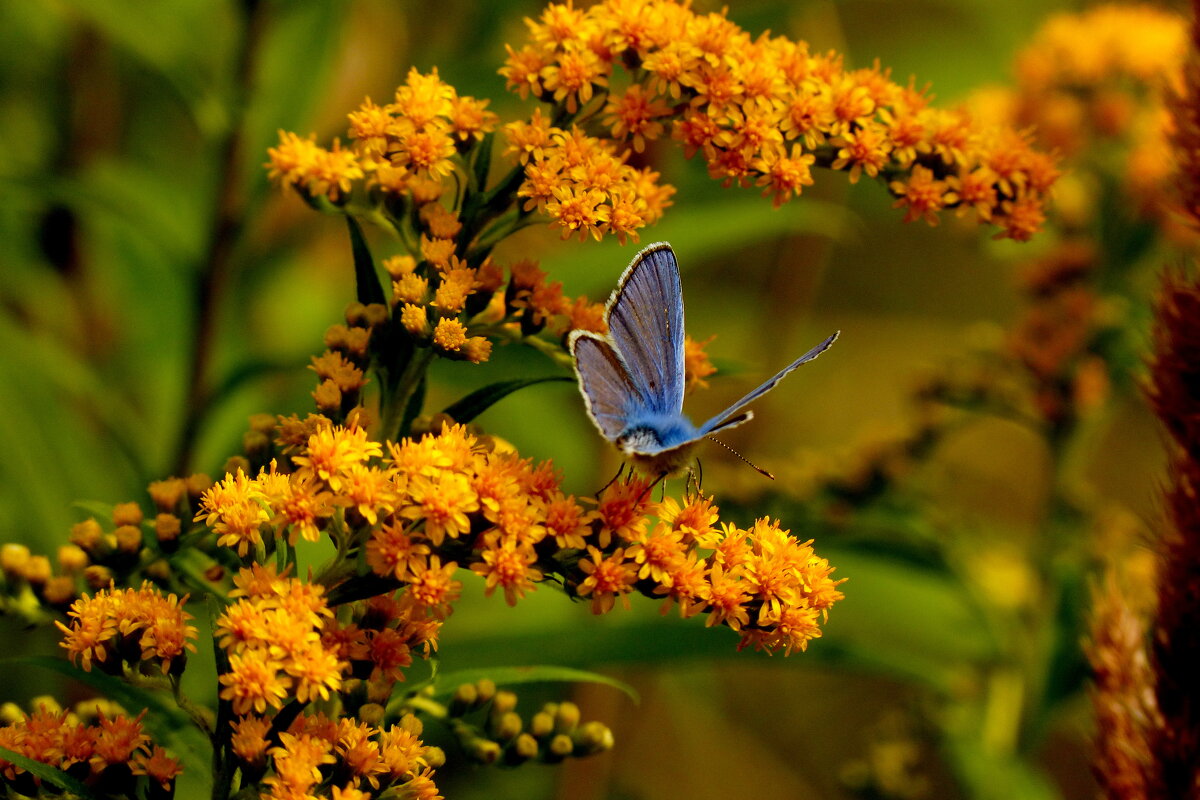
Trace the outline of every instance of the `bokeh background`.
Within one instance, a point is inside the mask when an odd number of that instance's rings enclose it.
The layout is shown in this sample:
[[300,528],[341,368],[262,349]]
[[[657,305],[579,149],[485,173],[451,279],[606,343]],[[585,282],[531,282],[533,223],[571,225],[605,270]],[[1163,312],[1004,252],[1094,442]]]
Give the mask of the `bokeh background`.
[[[843,332],[834,348],[755,406],[756,420],[727,437],[743,454],[780,476],[772,485],[713,446],[704,452],[704,486],[740,522],[771,512],[838,566],[846,596],[809,652],[786,659],[734,652],[734,634],[659,616],[652,602],[596,619],[547,587],[510,609],[467,577],[466,597],[443,631],[443,668],[554,663],[609,672],[639,689],[641,704],[603,686],[570,690],[586,716],[610,723],[618,739],[614,752],[559,768],[481,769],[440,785],[450,798],[989,798],[1084,798],[1095,794],[1088,766],[1091,718],[1082,653],[1089,577],[1098,573],[1107,547],[1136,562],[1159,516],[1160,440],[1135,386],[1154,268],[1180,260],[1166,240],[1144,248],[1119,315],[1131,353],[1102,404],[1063,444],[1027,422],[962,407],[928,447],[904,449],[932,412],[913,397],[939,379],[1004,383],[1001,355],[1025,302],[1015,276],[1054,244],[1054,233],[1018,245],[948,217],[940,227],[904,223],[880,185],[823,171],[803,197],[776,211],[753,190],[724,190],[674,148],[662,146],[649,157],[678,191],[664,221],[642,239],[671,241],[681,261],[689,327],[721,369],[710,388],[688,400],[692,417],[705,418],[835,329]],[[246,51],[240,6],[206,0],[0,2],[0,537],[51,553],[89,506],[140,497],[146,483],[185,468],[216,474],[241,441],[249,414],[311,411],[312,373],[304,368],[355,292],[344,225],[269,185],[262,164],[278,129],[344,137],[345,113],[367,97],[388,98],[411,66],[438,71],[463,94],[486,97],[505,121],[529,112],[495,72],[542,3],[523,0],[412,2],[313,0],[269,3],[253,58]],[[729,4],[729,17],[754,34],[767,29],[843,53],[854,67],[878,61],[902,82],[911,74],[946,106],[989,84],[1012,84],[1014,57],[1051,13],[1079,4],[1036,2],[741,1]],[[619,464],[586,419],[575,388],[551,382],[508,397],[477,421],[530,457],[554,459],[573,493],[595,492]],[[572,294],[606,297],[637,246],[561,240],[545,226],[533,226],[504,242],[497,258],[535,257]],[[538,353],[510,345],[482,366],[439,362],[428,405],[435,409],[492,380],[556,372]],[[214,391],[199,403],[188,392],[200,297],[216,297],[208,368]],[[55,653],[55,636],[3,620],[3,643],[10,652]],[[36,672],[18,671],[5,681],[0,700],[19,702],[58,686]],[[229,268],[214,285],[202,279],[215,246],[230,247]],[[245,211],[223,228],[216,211],[231,182]],[[234,125],[242,127],[242,148],[227,150]],[[1060,514],[1063,497],[1089,513]],[[372,238],[378,256],[392,243]]]

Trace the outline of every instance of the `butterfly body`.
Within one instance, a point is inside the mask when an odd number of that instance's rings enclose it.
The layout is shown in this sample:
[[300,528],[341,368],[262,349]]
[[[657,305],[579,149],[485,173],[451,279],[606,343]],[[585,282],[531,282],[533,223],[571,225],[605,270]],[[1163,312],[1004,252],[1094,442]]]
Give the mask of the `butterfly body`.
[[742,424],[753,417],[745,407],[775,386],[785,375],[823,352],[837,338],[837,332],[735,403],[698,427],[682,412],[685,379],[683,302],[678,266],[669,244],[655,243],[639,252],[624,272],[606,306],[607,336],[575,330],[568,340],[587,413],[602,435],[644,470],[654,475],[673,474],[685,468],[695,445],[710,434]]

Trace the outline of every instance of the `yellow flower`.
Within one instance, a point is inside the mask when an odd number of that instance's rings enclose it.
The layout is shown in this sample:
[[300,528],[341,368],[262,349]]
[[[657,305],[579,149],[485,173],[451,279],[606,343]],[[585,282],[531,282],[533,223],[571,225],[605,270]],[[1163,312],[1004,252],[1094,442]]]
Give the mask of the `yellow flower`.
[[438,321],[433,334],[433,342],[436,347],[444,351],[453,352],[460,350],[467,341],[467,329],[461,322],[453,318],[443,318]]
[[596,86],[603,86],[607,84],[607,78],[603,65],[595,52],[587,48],[572,48],[561,53],[549,64],[542,69],[540,75],[545,90],[552,95],[555,102],[564,103],[568,111],[573,113],[591,100]]
[[417,572],[410,581],[405,597],[438,619],[442,619],[449,614],[450,607],[461,591],[461,583],[450,579],[457,569],[457,563],[452,561],[443,566],[439,556],[435,555],[430,558],[428,565],[420,565]]
[[610,128],[615,139],[632,138],[635,151],[640,152],[644,150],[646,141],[658,138],[663,130],[663,125],[657,119],[670,114],[670,108],[662,101],[647,93],[640,84],[634,83],[619,95],[611,95],[605,109],[605,122]]
[[230,670],[219,678],[224,688],[219,692],[222,699],[231,701],[235,713],[240,715],[254,712],[262,715],[269,708],[281,708],[290,688],[290,681],[279,673],[279,663],[269,658],[264,651],[250,650],[243,655],[233,654],[229,656]]
[[890,189],[900,197],[892,206],[906,208],[905,222],[923,218],[931,225],[938,224],[938,213],[946,204],[958,200],[957,195],[948,190],[948,184],[944,181],[934,179],[932,171],[920,165],[915,165],[908,182],[895,181],[890,184]]
[[413,538],[413,534],[408,526],[394,521],[373,532],[366,546],[366,562],[377,575],[391,576],[401,581],[408,581],[416,574],[418,569],[424,567],[431,551],[428,545]]
[[470,530],[469,514],[476,512],[479,508],[478,498],[464,475],[452,472],[443,472],[436,479],[418,475],[412,478],[409,487],[410,504],[402,509],[401,516],[407,519],[424,520],[424,535],[436,546],[440,545],[446,536],[456,538]]
[[590,233],[598,242],[602,237],[602,225],[608,221],[610,210],[602,204],[606,196],[598,190],[557,186],[552,191],[553,200],[546,204],[546,212],[563,227],[563,238],[569,238],[574,232],[579,232],[581,240],[585,240]]
[[310,436],[304,454],[292,457],[299,476],[314,476],[321,479],[335,492],[340,491],[343,481],[343,475],[350,467],[363,464],[369,459],[382,454],[382,448],[378,443],[368,440],[366,432],[363,428],[334,426],[317,431]]
[[891,146],[880,126],[871,124],[863,126],[839,136],[833,140],[834,147],[838,147],[836,158],[831,166],[835,170],[849,168],[850,183],[856,183],[864,172],[870,177],[875,177],[887,161]]
[[543,574],[534,566],[538,558],[531,545],[519,545],[510,541],[486,548],[482,552],[482,561],[474,563],[470,567],[473,572],[485,578],[485,595],[490,596],[498,586],[503,588],[507,605],[512,606],[529,591],[534,588],[534,582],[542,580]]
[[250,547],[262,545],[261,526],[271,518],[261,486],[255,481],[251,481],[240,468],[236,475],[227,475],[225,479],[211,487],[201,498],[201,509],[195,520],[204,520],[206,524],[219,534],[218,543],[224,546],[236,547],[239,556],[246,557]]
[[579,596],[591,596],[591,609],[594,614],[602,614],[611,611],[618,595],[625,606],[629,608],[628,593],[632,591],[636,576],[636,571],[625,559],[625,551],[619,548],[606,558],[602,552],[595,547],[589,545],[588,550],[589,557],[580,560],[579,567],[587,576],[578,586],[577,591]]
[[514,50],[511,46],[505,44],[508,56],[499,72],[506,80],[506,88],[519,94],[523,100],[532,92],[535,97],[540,97],[542,93],[541,76],[542,71],[548,64],[549,57],[541,49],[526,45],[519,50]]

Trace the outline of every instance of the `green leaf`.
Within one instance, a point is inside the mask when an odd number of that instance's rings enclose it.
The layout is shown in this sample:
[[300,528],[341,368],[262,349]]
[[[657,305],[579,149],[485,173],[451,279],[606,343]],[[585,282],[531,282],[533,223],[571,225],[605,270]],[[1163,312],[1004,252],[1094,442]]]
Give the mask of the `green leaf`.
[[99,521],[104,521],[111,522],[114,508],[114,504],[93,500],[78,500],[72,503],[72,506],[87,512],[92,517]]
[[458,670],[438,675],[436,681],[438,687],[433,696],[441,698],[449,697],[458,686],[487,679],[503,686],[536,683],[565,682],[572,683],[588,682],[606,685],[621,691],[635,703],[640,704],[640,696],[632,686],[609,676],[585,670],[549,665],[531,665],[516,667],[490,667]]
[[183,711],[165,702],[159,694],[132,686],[117,678],[97,671],[85,671],[61,659],[45,656],[28,656],[0,660],[2,664],[35,666],[57,673],[89,686],[103,696],[115,701],[129,713],[138,713],[142,708],[147,712],[142,722],[155,741],[168,747],[180,757],[188,769],[204,775],[208,770],[210,746],[205,736]]
[[346,217],[350,236],[354,261],[357,298],[361,304],[386,304],[386,298],[377,273],[371,253],[357,221],[351,216]]
[[121,0],[69,0],[63,4],[64,15],[77,24],[81,22],[96,29],[106,38],[163,79],[178,95],[188,109],[199,129],[207,135],[220,130],[229,123],[227,112],[212,89],[214,73],[218,67],[213,56],[223,56],[220,35],[228,31],[231,23],[221,6],[194,0],[150,4],[135,14],[129,13],[129,5]]
[[90,800],[95,797],[85,785],[65,772],[56,768],[19,754],[4,747],[0,747],[0,758],[9,761],[43,781],[85,800]]
[[965,796],[980,800],[1008,800],[1013,797],[1025,800],[1059,800],[1062,796],[1048,776],[1033,764],[1011,753],[992,753],[975,741],[949,738],[947,750],[949,759],[965,789]]
[[[684,272],[691,263],[698,263],[701,257],[711,259],[738,252],[751,244],[774,237],[798,234],[816,234],[839,240],[847,236],[852,218],[842,205],[811,199],[802,199],[778,209],[770,208],[769,201],[751,202],[743,196],[715,202],[671,208],[659,223],[641,232],[642,244],[664,240],[674,244]],[[553,274],[563,275],[568,295],[584,292],[606,297],[615,279],[637,250],[636,246],[622,246],[612,237],[602,243],[584,248],[564,248],[543,259],[542,267]]]
[[503,398],[525,387],[548,382],[574,382],[574,378],[566,376],[545,376],[537,378],[519,379],[494,383],[473,392],[444,409],[444,413],[461,423],[470,422]]

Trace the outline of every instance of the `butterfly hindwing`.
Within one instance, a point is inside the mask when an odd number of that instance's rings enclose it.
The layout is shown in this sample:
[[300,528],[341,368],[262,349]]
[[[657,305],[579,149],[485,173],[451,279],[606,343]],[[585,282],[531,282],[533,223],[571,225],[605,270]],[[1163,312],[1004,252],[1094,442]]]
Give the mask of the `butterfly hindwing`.
[[648,411],[658,414],[678,414],[682,411],[685,374],[684,349],[684,314],[680,278],[676,259],[668,243],[656,243],[645,248],[637,254],[623,275],[607,307],[609,338],[627,369],[629,377]]
[[787,375],[800,366],[814,359],[826,350],[837,338],[840,333],[836,332],[730,406],[701,425],[699,429],[701,437],[717,430],[734,426],[750,419],[738,414],[743,408],[772,389]]
[[640,405],[640,396],[625,366],[611,344],[598,334],[577,330],[571,335],[569,343],[587,412],[607,440],[615,441],[626,428],[628,421],[637,411]]

